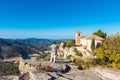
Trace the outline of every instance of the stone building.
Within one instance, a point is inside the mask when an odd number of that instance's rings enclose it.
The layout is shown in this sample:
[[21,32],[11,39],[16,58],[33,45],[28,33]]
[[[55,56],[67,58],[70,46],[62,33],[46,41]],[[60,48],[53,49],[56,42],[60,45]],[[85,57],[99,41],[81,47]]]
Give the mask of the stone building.
[[76,40],[75,38],[76,45],[80,45],[81,40],[82,36],[82,33],[79,31],[77,31],[76,34]]
[[94,38],[95,41],[95,47],[97,48],[98,47],[103,43],[104,39],[103,38],[96,35],[93,35],[82,37],[82,33],[79,31],[77,32],[76,33],[76,40],[75,38],[76,44],[77,46],[81,46],[85,48],[90,51],[92,51],[91,48],[91,43]]

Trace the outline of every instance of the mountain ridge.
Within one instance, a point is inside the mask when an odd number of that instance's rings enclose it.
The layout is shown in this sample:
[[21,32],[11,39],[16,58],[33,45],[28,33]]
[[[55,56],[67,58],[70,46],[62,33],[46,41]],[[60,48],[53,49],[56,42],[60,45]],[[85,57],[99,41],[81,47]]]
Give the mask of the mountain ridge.
[[0,57],[1,59],[8,58],[16,57],[21,56],[23,58],[28,58],[29,56],[29,54],[39,53],[39,51],[44,51],[48,50],[48,46],[52,44],[53,41],[59,42],[62,41],[66,41],[69,39],[64,39],[60,40],[56,39],[57,40],[51,39],[42,39],[44,38],[41,39],[37,38],[33,38],[19,39],[8,39],[0,38]]
[[42,39],[43,40],[33,39],[22,39],[24,40],[20,39],[6,39],[0,38],[0,57],[1,59],[8,58],[16,57],[20,56],[24,59],[29,58],[29,54],[39,53],[39,51],[46,50],[48,45],[49,45],[53,42],[45,39],[44,40]]

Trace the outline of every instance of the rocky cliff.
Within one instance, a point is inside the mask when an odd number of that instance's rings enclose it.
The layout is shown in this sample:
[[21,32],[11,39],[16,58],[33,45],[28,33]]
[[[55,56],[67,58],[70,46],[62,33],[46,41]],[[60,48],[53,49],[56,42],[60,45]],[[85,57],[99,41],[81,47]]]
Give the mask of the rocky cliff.
[[21,75],[17,76],[11,76],[13,75],[6,76],[2,76],[1,75],[0,80],[120,80],[120,72],[116,71],[116,72],[111,70],[107,70],[98,68],[96,68],[92,70],[80,70],[74,65],[75,64],[70,61],[60,61],[62,60],[55,62],[57,63],[50,63],[49,61],[39,60],[20,60],[19,65],[19,69],[21,73]]
[[[21,69],[24,69],[22,70],[21,71],[23,75],[21,75],[19,79],[22,80],[22,79],[27,80],[102,80],[101,77],[97,76],[96,72],[92,70],[84,71],[86,70],[81,71],[77,69],[77,68],[74,64],[74,63],[67,61],[58,61],[55,63],[51,63],[47,61],[36,61],[36,62],[32,60],[33,61],[24,61],[20,62]],[[42,68],[38,70],[37,70],[37,67],[40,63],[42,67],[43,66],[45,67],[49,65],[51,67],[49,67],[50,69],[48,70],[44,70],[46,69]],[[33,67],[36,68],[36,69],[32,70],[34,69],[31,69],[31,66],[35,66]],[[27,65],[32,65],[30,66]]]
[[69,47],[64,47],[63,49],[63,45],[66,43],[61,42],[59,46],[58,53],[58,58],[62,57],[61,56],[61,54],[63,59],[67,59],[67,56],[71,55],[71,56],[75,58],[80,57],[76,55],[76,51],[79,51],[82,55],[84,57],[88,57],[92,55],[92,52],[91,52],[83,47],[81,46],[74,46],[67,48]]

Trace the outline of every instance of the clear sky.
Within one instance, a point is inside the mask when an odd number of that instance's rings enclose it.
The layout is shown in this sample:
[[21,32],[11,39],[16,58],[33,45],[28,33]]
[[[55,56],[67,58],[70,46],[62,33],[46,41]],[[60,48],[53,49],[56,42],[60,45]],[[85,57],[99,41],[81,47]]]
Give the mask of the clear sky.
[[84,36],[87,35],[91,35],[91,34],[99,29],[101,29],[109,35],[118,32],[120,32],[120,0],[0,0],[0,37],[3,38],[27,38],[31,37],[40,38],[50,38],[54,39],[67,38],[74,38],[75,34],[76,31],[80,30]]

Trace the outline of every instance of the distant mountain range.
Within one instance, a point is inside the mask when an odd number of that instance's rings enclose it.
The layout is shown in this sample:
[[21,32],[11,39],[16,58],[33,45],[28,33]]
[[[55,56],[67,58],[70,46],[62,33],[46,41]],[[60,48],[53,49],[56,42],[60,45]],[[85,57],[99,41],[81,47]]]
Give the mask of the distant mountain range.
[[62,41],[67,41],[70,39],[62,39],[58,40],[46,39],[40,39],[34,38],[20,39],[6,39],[0,38],[0,59],[8,58],[21,56],[23,58],[25,58],[23,59],[30,57],[28,55],[30,54],[39,53],[39,51],[43,51],[48,50],[48,46],[52,44],[53,41],[59,42]]

